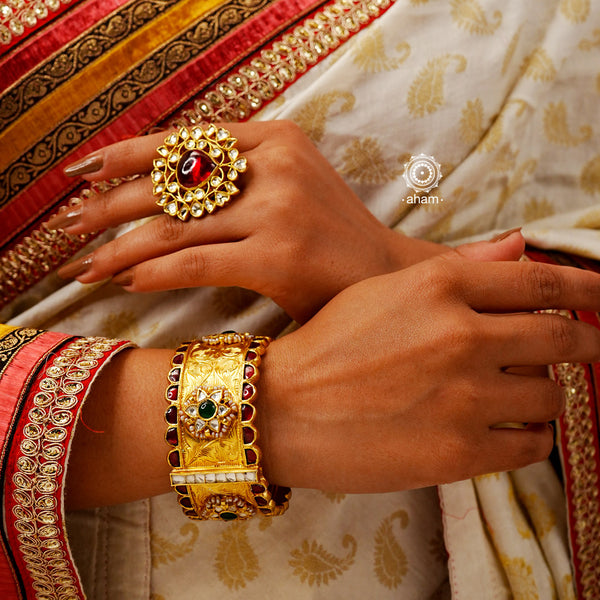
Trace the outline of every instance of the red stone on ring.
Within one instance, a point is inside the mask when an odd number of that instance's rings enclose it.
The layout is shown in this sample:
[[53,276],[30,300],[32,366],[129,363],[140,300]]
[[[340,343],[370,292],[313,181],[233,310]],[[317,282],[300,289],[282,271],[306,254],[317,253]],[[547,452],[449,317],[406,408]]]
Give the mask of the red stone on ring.
[[180,157],[177,168],[177,177],[181,186],[189,189],[193,189],[201,185],[213,172],[216,166],[205,153],[198,150],[189,150]]

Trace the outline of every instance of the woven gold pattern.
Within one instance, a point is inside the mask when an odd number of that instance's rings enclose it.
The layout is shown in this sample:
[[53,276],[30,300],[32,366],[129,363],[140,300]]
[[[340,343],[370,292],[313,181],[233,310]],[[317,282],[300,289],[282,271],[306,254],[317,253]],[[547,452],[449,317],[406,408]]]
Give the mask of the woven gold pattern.
[[27,29],[31,29],[37,24],[38,20],[43,20],[50,14],[57,11],[62,4],[67,5],[71,0],[7,0],[0,3],[0,45],[5,45],[10,43],[16,38],[24,34]]
[[166,441],[175,448],[168,453],[168,462],[172,466],[171,483],[185,514],[192,519],[245,520],[259,512],[269,516],[281,514],[287,509],[290,491],[285,488],[271,487],[263,475],[260,463],[261,452],[256,443],[258,435],[254,422],[256,411],[253,402],[256,395],[256,383],[259,377],[258,366],[269,342],[268,338],[255,338],[248,334],[231,333],[205,337],[199,341],[181,345],[173,357],[166,397],[169,404],[165,417],[168,425]]
[[261,52],[260,56],[253,59],[233,72],[225,79],[216,84],[194,103],[193,108],[183,112],[180,118],[174,121],[175,127],[190,126],[207,121],[234,121],[245,120],[280,93],[319,60],[325,57],[359,29],[390,6],[392,0],[338,0],[315,14]]
[[566,396],[566,408],[564,416],[565,435],[567,439],[568,461],[571,468],[571,490],[577,542],[576,559],[579,563],[584,600],[597,598],[597,593],[600,588],[600,565],[598,558],[600,551],[600,502],[597,494],[599,459],[594,445],[593,424],[591,418],[591,401],[583,365],[562,363],[555,367],[556,378],[563,388]]
[[13,492],[13,498],[16,504],[12,511],[14,519],[13,526],[18,531],[19,551],[23,557],[38,599],[72,600],[80,597],[76,584],[77,576],[69,566],[68,549],[64,543],[60,527],[61,517],[56,495],[63,477],[62,461],[66,453],[70,427],[77,414],[81,398],[77,396],[85,389],[85,382],[107,352],[113,351],[114,340],[92,337],[79,339],[69,344],[47,363],[43,378],[40,382],[40,390],[33,398],[33,407],[22,421],[22,433],[24,437],[19,448],[19,455],[16,461],[17,468],[12,479],[16,488]]

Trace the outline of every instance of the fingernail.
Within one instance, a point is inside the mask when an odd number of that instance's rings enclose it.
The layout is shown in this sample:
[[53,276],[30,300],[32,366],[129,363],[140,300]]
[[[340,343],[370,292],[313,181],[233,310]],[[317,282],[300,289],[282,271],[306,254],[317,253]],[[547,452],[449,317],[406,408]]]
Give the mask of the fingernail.
[[490,241],[494,243],[501,241],[507,238],[514,233],[521,231],[522,227],[517,227],[512,229],[511,229],[497,235],[493,237]]
[[55,230],[60,229],[64,229],[76,224],[81,220],[82,206],[76,206],[58,213],[58,214],[54,216],[47,222],[47,226],[51,229]]
[[59,269],[58,274],[61,278],[66,279],[76,278],[89,270],[92,264],[93,259],[92,255],[88,255],[75,260]]
[[124,271],[113,277],[112,282],[117,285],[124,287],[131,285],[133,281],[133,277],[132,272]]
[[89,155],[80,160],[73,163],[64,168],[64,173],[69,176],[75,176],[92,173],[100,170],[103,165],[103,159],[101,155]]

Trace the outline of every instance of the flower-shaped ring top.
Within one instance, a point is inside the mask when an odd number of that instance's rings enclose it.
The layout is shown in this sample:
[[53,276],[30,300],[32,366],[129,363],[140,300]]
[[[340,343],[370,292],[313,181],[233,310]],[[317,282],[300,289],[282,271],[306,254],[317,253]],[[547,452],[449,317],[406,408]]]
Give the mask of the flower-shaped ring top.
[[205,129],[199,126],[188,129],[183,127],[177,132],[171,133],[157,150],[160,157],[154,160],[154,168],[151,174],[154,194],[158,198],[156,203],[163,208],[165,213],[185,221],[190,216],[199,218],[225,205],[233,195],[238,194],[240,190],[235,183],[239,174],[247,170],[247,159],[241,155],[236,147],[237,139],[231,136],[229,131],[211,124]]
[[229,434],[238,414],[238,408],[231,395],[226,388],[214,388],[208,389],[198,388],[182,401],[179,410],[179,417],[181,425],[192,437],[199,440],[204,439],[209,440],[224,437]]

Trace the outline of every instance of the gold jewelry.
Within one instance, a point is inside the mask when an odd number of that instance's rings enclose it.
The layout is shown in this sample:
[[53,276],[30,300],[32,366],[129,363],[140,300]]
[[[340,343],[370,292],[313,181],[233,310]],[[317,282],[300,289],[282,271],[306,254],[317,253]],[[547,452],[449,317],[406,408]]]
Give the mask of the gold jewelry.
[[203,338],[198,341],[185,343],[176,350],[168,376],[169,384],[166,391],[166,399],[169,404],[165,417],[168,425],[165,439],[173,448],[169,453],[167,459],[172,468],[171,484],[186,515],[193,519],[219,519],[223,520],[246,519],[258,513],[270,516],[281,514],[287,510],[291,489],[270,485],[264,476],[260,464],[261,452],[256,444],[258,437],[255,422],[256,408],[254,404],[259,365],[270,339],[247,334],[227,333]]
[[156,204],[162,207],[165,213],[185,221],[190,216],[198,218],[211,213],[228,202],[233,195],[238,194],[240,190],[234,182],[247,168],[247,159],[241,155],[235,146],[237,141],[227,129],[210,124],[205,130],[199,126],[188,129],[184,127],[166,137],[164,144],[157,149],[159,156],[154,162],[154,168],[151,175],[154,195],[158,197]]

